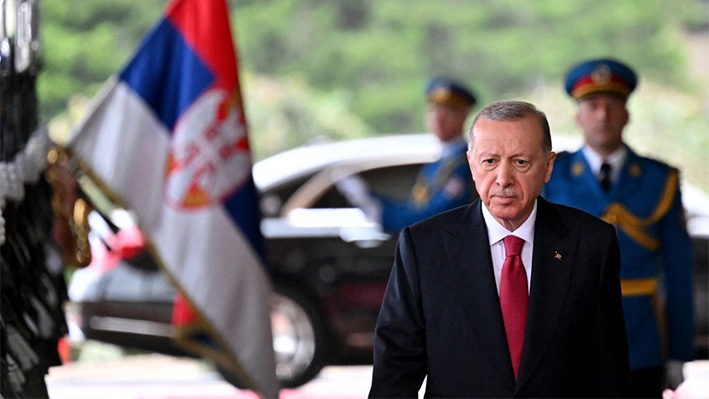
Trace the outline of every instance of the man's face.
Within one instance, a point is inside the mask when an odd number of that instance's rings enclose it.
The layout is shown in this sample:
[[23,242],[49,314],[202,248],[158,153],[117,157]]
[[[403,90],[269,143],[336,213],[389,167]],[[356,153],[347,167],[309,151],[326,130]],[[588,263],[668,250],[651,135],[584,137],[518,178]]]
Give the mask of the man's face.
[[476,123],[473,130],[474,139],[472,150],[468,152],[468,160],[477,191],[493,217],[510,231],[516,230],[529,216],[534,206],[534,202],[541,192],[544,184],[548,181],[551,175],[555,156],[553,152],[547,153],[543,148],[543,131],[536,116],[528,116],[516,121],[491,121],[481,118]]
[[429,103],[426,115],[426,125],[430,132],[436,135],[440,141],[445,142],[455,138],[462,134],[464,126],[469,110],[465,107],[452,107]]
[[602,155],[608,155],[618,149],[622,144],[622,132],[629,119],[625,104],[625,99],[617,95],[600,93],[587,96],[579,100],[578,105],[577,121],[583,131],[585,140],[588,145]]

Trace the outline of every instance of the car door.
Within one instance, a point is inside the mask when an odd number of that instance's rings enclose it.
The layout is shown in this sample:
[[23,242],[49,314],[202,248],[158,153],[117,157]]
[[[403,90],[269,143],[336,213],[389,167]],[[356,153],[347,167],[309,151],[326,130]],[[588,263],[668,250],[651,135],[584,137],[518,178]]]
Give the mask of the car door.
[[359,348],[370,358],[374,327],[392,265],[398,235],[385,234],[377,223],[367,220],[362,212],[349,203],[335,187],[335,177],[355,173],[364,179],[369,188],[391,197],[406,199],[421,163],[349,165],[345,174],[339,166],[324,169],[301,182],[297,190],[288,189],[292,194],[283,206],[282,214],[274,218],[265,218],[262,222],[262,231],[266,239],[270,267],[275,278],[296,285],[310,296],[319,308],[344,352],[351,352],[353,357]]

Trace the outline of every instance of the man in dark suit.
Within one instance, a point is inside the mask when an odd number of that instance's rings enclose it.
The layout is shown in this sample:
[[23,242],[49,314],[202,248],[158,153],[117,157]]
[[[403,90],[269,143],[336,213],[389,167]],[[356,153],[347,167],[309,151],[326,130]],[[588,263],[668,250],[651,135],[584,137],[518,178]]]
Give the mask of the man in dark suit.
[[503,101],[488,105],[476,116],[470,135],[468,161],[480,198],[469,205],[460,207],[405,228],[400,235],[396,256],[376,330],[373,377],[370,397],[416,397],[426,376],[426,397],[618,397],[630,395],[628,351],[621,301],[618,240],[612,226],[582,211],[545,201],[539,194],[551,175],[555,157],[546,116],[529,102]]

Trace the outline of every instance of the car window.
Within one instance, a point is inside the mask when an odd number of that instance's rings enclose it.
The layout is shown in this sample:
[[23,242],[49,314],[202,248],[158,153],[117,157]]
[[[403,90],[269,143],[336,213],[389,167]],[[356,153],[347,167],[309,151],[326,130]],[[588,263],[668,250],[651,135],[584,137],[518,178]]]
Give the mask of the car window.
[[[388,197],[403,200],[407,199],[422,164],[409,164],[407,165],[400,165],[377,168],[359,173],[359,176],[364,179],[369,189]],[[313,203],[312,208],[344,208],[354,206],[345,198],[344,198],[333,184]]]
[[408,199],[413,186],[420,170],[424,166],[421,164],[409,164],[376,169],[365,172],[362,175],[371,190],[390,198],[398,199],[404,201]]
[[312,173],[289,181],[276,187],[273,187],[266,191],[261,193],[260,208],[261,212],[264,217],[275,217],[279,215],[282,207],[295,192],[312,177]]

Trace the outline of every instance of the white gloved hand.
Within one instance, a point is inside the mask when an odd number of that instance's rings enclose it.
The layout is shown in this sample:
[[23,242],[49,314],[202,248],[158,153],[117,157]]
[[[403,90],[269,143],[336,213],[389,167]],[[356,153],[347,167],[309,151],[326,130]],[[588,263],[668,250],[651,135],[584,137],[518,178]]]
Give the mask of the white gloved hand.
[[369,194],[366,182],[362,178],[357,175],[350,175],[335,180],[335,185],[339,192],[353,205],[361,209],[367,219],[375,222],[379,222],[381,217],[381,206],[377,200]]
[[351,175],[336,180],[335,184],[338,191],[342,194],[353,204],[357,206],[369,195],[367,186],[363,179],[356,175]]

